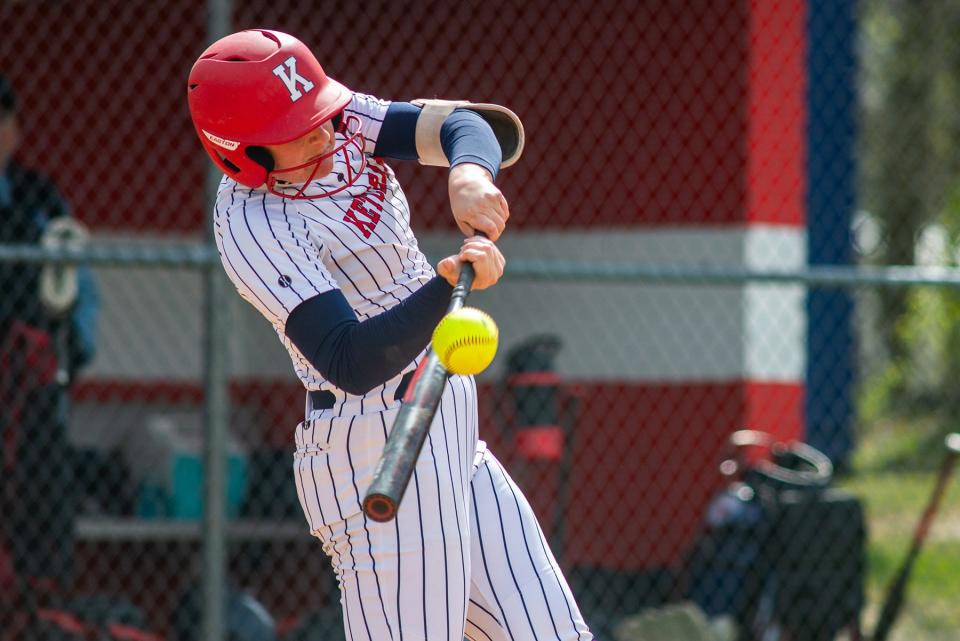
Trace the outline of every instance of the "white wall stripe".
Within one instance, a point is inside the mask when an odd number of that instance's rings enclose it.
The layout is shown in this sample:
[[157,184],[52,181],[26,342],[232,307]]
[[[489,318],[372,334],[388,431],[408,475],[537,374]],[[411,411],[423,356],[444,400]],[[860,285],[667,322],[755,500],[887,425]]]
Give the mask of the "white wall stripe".
[[[630,286],[605,283],[537,283],[507,280],[491,290],[474,294],[470,301],[492,313],[501,330],[501,347],[486,377],[502,373],[506,351],[535,333],[554,332],[566,343],[558,358],[558,369],[571,378],[662,383],[749,379],[781,381],[801,381],[805,370],[805,288],[793,285],[703,286],[652,285]],[[201,344],[201,288],[197,275],[182,271],[97,269],[103,308],[100,352],[87,374],[92,377],[151,379],[200,379],[201,369],[196,347]],[[794,227],[756,227],[734,229],[646,230],[509,231],[501,242],[509,263],[512,257],[650,261],[665,264],[716,264],[790,268],[802,266],[806,252],[804,232]],[[232,301],[232,362],[239,377],[288,378],[292,355],[275,343],[275,331],[241,300]],[[136,335],[158,336],[156,343],[137,341],[145,351],[130,359],[124,324],[128,308],[155,309],[160,292],[166,292],[163,304],[172,306],[170,316],[146,316]],[[420,245],[432,256],[444,255],[460,244],[456,234],[423,234]],[[337,276],[347,294],[354,294],[344,265]],[[371,301],[362,306],[371,314],[381,312]]]

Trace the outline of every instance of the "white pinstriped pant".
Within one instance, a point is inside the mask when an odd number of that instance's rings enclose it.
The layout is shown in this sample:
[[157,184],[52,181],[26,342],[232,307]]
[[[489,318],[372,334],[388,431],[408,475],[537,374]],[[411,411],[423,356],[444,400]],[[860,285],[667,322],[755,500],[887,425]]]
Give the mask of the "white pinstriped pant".
[[588,641],[593,640],[526,498],[477,436],[476,388],[472,377],[452,376],[448,382],[435,419],[395,521],[382,524],[367,520],[360,507],[397,410],[306,421],[296,429],[297,450],[294,465],[298,494],[312,533],[321,539],[338,578],[348,641],[462,641]]

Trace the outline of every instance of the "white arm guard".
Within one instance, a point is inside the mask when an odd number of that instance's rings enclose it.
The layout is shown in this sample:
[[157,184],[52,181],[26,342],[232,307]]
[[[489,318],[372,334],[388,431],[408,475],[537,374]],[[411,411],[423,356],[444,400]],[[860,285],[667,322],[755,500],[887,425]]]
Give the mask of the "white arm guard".
[[432,166],[449,166],[449,162],[442,149],[440,141],[440,129],[447,116],[456,108],[466,108],[476,112],[490,125],[501,148],[502,154],[501,168],[509,167],[519,159],[524,146],[524,133],[522,124],[518,116],[508,108],[494,104],[434,99],[417,99],[411,103],[423,107],[416,124],[416,145],[420,164]]

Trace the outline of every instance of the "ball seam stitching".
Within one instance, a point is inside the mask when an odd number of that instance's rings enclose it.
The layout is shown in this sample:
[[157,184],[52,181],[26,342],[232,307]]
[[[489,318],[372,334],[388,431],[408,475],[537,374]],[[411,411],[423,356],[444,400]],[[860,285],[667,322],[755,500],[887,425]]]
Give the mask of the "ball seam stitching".
[[448,363],[453,351],[467,345],[480,345],[494,342],[492,338],[486,337],[481,337],[471,336],[458,339],[451,343],[445,351],[443,361]]

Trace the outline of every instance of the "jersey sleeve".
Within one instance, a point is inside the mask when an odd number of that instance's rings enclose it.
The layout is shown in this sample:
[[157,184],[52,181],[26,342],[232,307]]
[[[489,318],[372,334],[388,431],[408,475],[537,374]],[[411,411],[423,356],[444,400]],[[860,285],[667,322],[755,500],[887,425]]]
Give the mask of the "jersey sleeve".
[[360,120],[365,141],[365,153],[372,155],[379,137],[382,124],[387,111],[392,102],[380,99],[370,95],[358,93],[354,93],[352,98],[344,110],[344,115],[347,119],[352,116]]
[[321,239],[310,233],[302,218],[287,212],[287,203],[267,207],[265,198],[254,197],[232,204],[218,203],[215,215],[218,248],[225,271],[241,296],[255,307],[275,326],[283,328],[291,311],[303,302],[320,294],[339,288],[323,262],[324,250]]

